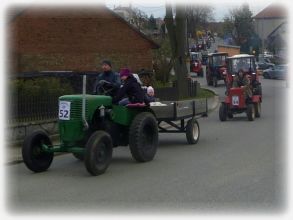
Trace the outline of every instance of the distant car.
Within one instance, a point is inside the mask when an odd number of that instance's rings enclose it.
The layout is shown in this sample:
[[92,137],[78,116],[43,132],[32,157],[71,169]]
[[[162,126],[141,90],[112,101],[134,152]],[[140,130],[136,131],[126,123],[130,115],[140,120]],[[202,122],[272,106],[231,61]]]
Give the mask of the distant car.
[[271,61],[267,58],[259,58],[259,61],[257,62],[256,63],[258,69],[261,70],[265,70],[271,68],[275,66],[275,64],[271,63]]
[[286,65],[277,65],[273,67],[274,68],[268,69],[263,71],[263,77],[266,79],[286,79],[288,74],[288,66]]
[[265,58],[272,58],[275,56],[273,54],[267,51],[265,51],[263,55]]

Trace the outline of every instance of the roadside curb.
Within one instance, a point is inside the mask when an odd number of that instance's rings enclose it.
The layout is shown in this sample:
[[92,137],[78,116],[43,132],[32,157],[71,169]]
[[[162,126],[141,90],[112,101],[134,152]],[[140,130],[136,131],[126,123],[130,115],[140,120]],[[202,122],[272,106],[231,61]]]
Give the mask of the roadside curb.
[[220,102],[220,98],[217,92],[209,88],[202,87],[202,89],[212,92],[215,95],[212,97],[207,99],[208,103],[208,113],[212,112],[213,111],[219,106]]

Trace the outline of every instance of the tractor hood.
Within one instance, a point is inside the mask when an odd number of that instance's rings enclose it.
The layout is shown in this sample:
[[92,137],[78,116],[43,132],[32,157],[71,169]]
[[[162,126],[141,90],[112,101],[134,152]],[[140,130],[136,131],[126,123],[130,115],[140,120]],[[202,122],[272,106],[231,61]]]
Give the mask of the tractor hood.
[[[88,103],[89,102],[95,104],[96,106],[100,106],[102,105],[107,106],[111,106],[112,102],[112,97],[108,96],[100,95],[88,95],[88,94],[85,96]],[[62,101],[81,101],[83,97],[83,95],[81,94],[76,94],[74,95],[66,95],[59,97],[59,100]]]

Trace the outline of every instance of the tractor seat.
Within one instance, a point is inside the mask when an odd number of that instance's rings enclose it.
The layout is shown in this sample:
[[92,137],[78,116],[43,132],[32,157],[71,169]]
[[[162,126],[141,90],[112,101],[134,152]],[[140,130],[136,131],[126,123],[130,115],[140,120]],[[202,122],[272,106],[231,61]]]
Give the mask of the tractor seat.
[[127,104],[127,107],[134,108],[139,107],[143,108],[141,107],[146,107],[146,104],[144,103],[131,103]]

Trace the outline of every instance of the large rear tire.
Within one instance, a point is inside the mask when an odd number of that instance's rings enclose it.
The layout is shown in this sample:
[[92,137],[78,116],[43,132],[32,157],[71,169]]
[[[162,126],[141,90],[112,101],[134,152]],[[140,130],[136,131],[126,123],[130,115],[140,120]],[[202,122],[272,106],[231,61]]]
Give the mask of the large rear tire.
[[29,169],[34,172],[42,172],[47,170],[50,166],[52,162],[54,154],[45,152],[42,149],[42,144],[44,144],[48,146],[52,146],[52,143],[50,139],[47,134],[43,131],[39,130],[32,133],[28,136],[25,138],[22,149],[22,154],[23,160],[28,169]]
[[226,121],[227,119],[227,107],[225,103],[222,103],[219,109],[219,117],[220,121]]
[[103,131],[99,130],[99,131],[94,132],[90,137],[86,145],[85,150],[84,160],[86,169],[91,175],[96,176],[104,173],[110,164],[112,157],[112,140],[109,134]]
[[248,104],[247,111],[247,116],[249,121],[254,121],[255,117],[255,108],[253,104]]
[[157,122],[155,118],[152,113],[146,112],[144,112],[139,114],[134,118],[130,127],[129,136],[129,143],[130,149],[132,156],[136,161],[141,162],[145,162],[153,160],[154,157],[156,153],[158,144],[158,129]]
[[197,143],[199,140],[200,134],[200,130],[198,121],[194,118],[190,119],[187,123],[186,130],[186,136],[188,144],[197,144]]

